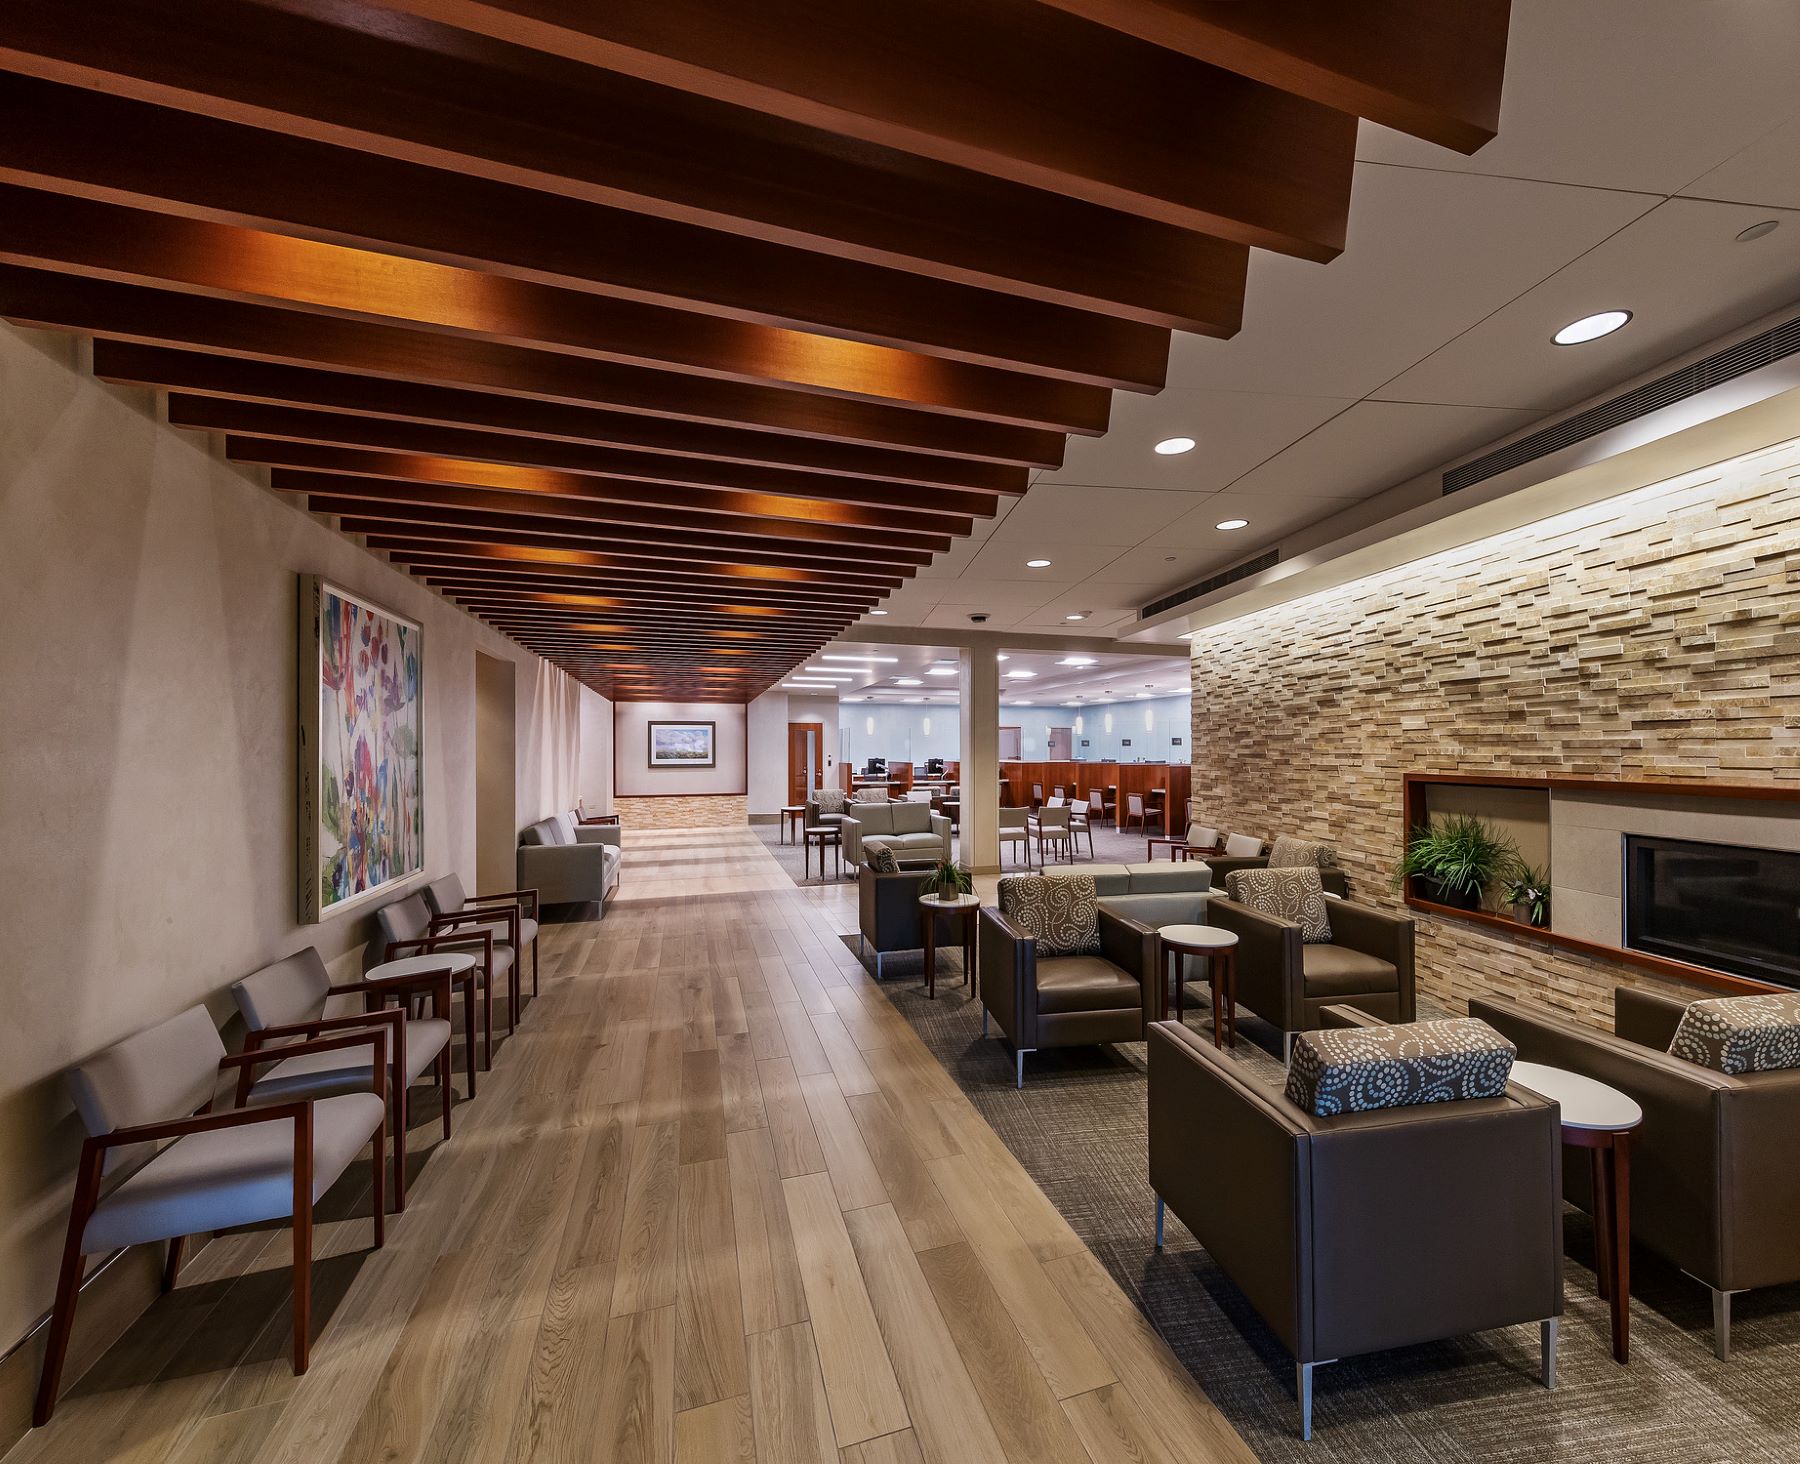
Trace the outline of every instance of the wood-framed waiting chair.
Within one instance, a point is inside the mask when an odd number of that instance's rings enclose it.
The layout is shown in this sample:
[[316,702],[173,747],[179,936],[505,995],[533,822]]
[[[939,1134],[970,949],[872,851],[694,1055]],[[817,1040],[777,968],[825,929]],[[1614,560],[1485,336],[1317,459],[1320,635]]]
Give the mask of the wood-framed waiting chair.
[[1052,786],[1051,798],[1059,807],[1066,799],[1066,795],[1065,788],[1061,785]]
[[1069,809],[1065,806],[1053,807],[1047,804],[1030,820],[1028,827],[1037,847],[1039,869],[1045,868],[1045,853],[1047,845],[1060,858],[1072,859],[1072,832]]
[[1034,782],[1031,786],[1030,810],[1034,813],[1044,804],[1044,784]]
[[1089,790],[1087,797],[1087,809],[1090,822],[1095,819],[1111,822],[1116,828],[1117,822],[1117,808],[1116,799],[1098,787]]
[[1127,795],[1126,830],[1135,824],[1147,837],[1149,828],[1153,824],[1162,832],[1166,834],[1167,825],[1163,806],[1159,804],[1147,804],[1143,795],[1133,793]]
[[1000,852],[1004,861],[1007,845],[1023,845],[1027,869],[1031,863],[1031,834],[1028,824],[1031,812],[1025,808],[1002,807],[997,811]]
[[[386,1025],[391,1059],[389,1085],[394,1156],[395,1209],[404,1211],[406,1200],[410,1087],[434,1067],[442,1103],[442,1132],[446,1142],[452,1133],[452,1027],[450,1016],[452,974],[447,966],[433,973],[374,982],[334,985],[316,948],[308,947],[235,982],[231,992],[248,1030],[244,1050],[280,1053],[287,1045],[325,1033]],[[373,1090],[366,1054],[356,1049],[342,1052],[306,1053],[285,1058],[259,1077],[247,1066],[239,1071],[237,1105],[334,1096],[341,1093]],[[414,1019],[407,1010],[385,1009],[385,996],[390,993],[429,996],[434,1014]],[[356,995],[383,1008],[329,1017],[324,1014],[333,995]]]
[[[86,1129],[33,1420],[40,1427],[53,1416],[86,1257],[145,1243],[168,1242],[163,1290],[174,1288],[186,1236],[285,1219],[293,1221],[293,1369],[304,1374],[309,1356],[313,1208],[367,1144],[372,1144],[373,1241],[384,1244],[388,1049],[385,1025],[326,1036],[293,1046],[229,1056],[204,1005],[198,1005],[98,1053],[67,1073],[67,1084]],[[220,1074],[289,1060],[307,1054],[334,1055],[367,1048],[371,1085],[369,1090],[212,1112]],[[130,1169],[103,1197],[102,1181]]]
[[525,947],[530,946],[534,999],[539,995],[539,971],[538,938],[540,926],[539,893],[538,889],[520,889],[486,894],[466,895],[459,875],[451,874],[426,884],[423,892],[433,915],[439,917],[462,914],[484,908],[493,912],[494,940],[508,943],[517,954],[521,964]]
[[1078,854],[1081,835],[1085,833],[1088,841],[1090,858],[1095,857],[1093,841],[1092,819],[1089,805],[1078,802],[1069,805],[1068,811],[1073,851]]
[[[515,948],[495,938],[493,911],[476,910],[457,915],[432,916],[422,893],[415,893],[375,911],[382,944],[381,961],[393,961],[406,956],[461,951],[476,957],[481,993],[483,1040],[483,1066],[491,1068],[492,1060],[494,984],[503,976],[509,977],[509,1036],[515,1028],[520,997]],[[471,1065],[471,1097],[474,1093],[474,1069]]]

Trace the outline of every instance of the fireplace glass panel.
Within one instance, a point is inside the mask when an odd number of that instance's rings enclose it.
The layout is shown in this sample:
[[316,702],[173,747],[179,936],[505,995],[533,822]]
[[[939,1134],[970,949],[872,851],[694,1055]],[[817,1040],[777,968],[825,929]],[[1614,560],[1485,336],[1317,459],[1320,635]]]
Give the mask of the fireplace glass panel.
[[1625,942],[1628,948],[1787,987],[1800,988],[1800,853],[1633,835],[1625,836]]

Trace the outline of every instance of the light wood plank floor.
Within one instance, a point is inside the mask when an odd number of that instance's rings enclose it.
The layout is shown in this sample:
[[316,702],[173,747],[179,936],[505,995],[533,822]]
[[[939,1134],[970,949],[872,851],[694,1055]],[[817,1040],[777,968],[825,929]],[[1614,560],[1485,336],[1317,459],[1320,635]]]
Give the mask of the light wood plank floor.
[[285,1231],[227,1237],[196,1256],[178,1291],[155,1307],[6,1463],[109,1460],[145,1464],[469,1464],[582,1461],[640,1464],[1207,1464],[1254,1459],[837,939],[855,926],[855,887],[797,889],[747,829],[628,833],[624,888],[604,922],[546,928],[543,989],[446,1147],[432,1152],[382,1252],[369,1253],[366,1211],[321,1227],[320,1331],[305,1379],[286,1369]]

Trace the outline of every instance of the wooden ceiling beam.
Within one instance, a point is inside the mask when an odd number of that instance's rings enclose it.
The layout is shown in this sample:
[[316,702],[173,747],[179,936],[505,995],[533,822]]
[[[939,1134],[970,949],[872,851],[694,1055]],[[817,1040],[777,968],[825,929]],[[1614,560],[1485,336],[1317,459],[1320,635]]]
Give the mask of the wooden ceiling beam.
[[[0,132],[11,144],[0,160],[0,180],[207,222],[298,237],[783,330],[801,330],[1105,388],[1156,389],[1167,375],[1168,332],[1159,327],[802,250],[338,147],[18,75],[0,91]],[[1220,322],[1210,334],[1228,333],[1235,320]]]
[[[1019,467],[667,419],[526,398],[307,368],[103,339],[94,342],[93,373],[102,380],[168,389],[172,410],[178,394],[187,412],[197,413],[199,401],[281,407],[491,432],[533,440],[618,448],[753,467],[764,473],[794,470],[896,483],[965,488],[1004,494],[1023,494],[1027,485],[1026,470]],[[235,420],[218,415],[203,424],[223,430],[245,430]]]
[[[439,562],[427,554],[395,558],[424,582],[443,588],[488,589],[503,594],[574,589],[611,596],[622,604],[643,602],[687,608],[715,604],[721,595],[716,582],[662,574],[651,584],[626,574],[587,570],[577,566],[489,566],[468,562]],[[792,609],[861,610],[878,602],[879,597],[865,590],[831,594],[816,586],[785,592],[775,586],[756,587],[734,584],[730,594],[734,601]],[[567,575],[534,572],[546,568],[572,569]]]
[[[394,456],[401,463],[422,460],[468,463],[471,475],[494,470],[508,480],[531,485],[514,491],[538,491],[573,481],[583,489],[577,496],[685,506],[704,511],[847,523],[892,523],[894,527],[967,536],[979,506],[982,517],[994,514],[998,500],[969,490],[942,490],[845,479],[841,476],[750,468],[735,464],[574,444],[542,443],[521,437],[334,413],[230,402],[171,393],[167,414],[171,424],[226,433],[249,453],[269,453],[271,457],[247,459],[299,467],[284,460],[313,453],[348,453],[360,465]],[[321,471],[362,471],[358,469],[321,467]],[[930,506],[914,506],[915,494]],[[538,483],[539,469],[550,476]]]
[[712,565],[722,578],[775,579],[797,584],[824,583],[871,589],[895,588],[911,575],[904,571],[882,572],[872,567],[823,568],[805,556],[759,551],[754,561],[746,561],[741,555],[694,546],[681,549],[613,544],[603,550],[577,548],[565,537],[532,529],[515,530],[468,526],[415,525],[402,534],[378,521],[346,518],[340,522],[344,532],[366,536],[371,549],[408,548],[431,544],[463,543],[489,549],[530,549],[568,557],[563,562],[585,563],[589,554],[606,563],[638,563],[649,573],[658,568],[677,569],[693,565]]
[[[166,8],[155,0],[89,0],[76,27],[61,0],[14,0],[0,9],[0,67],[302,138],[801,248],[1175,328],[1229,335],[1241,311],[1248,252],[1243,245],[886,149],[855,147],[824,132],[442,28],[337,6],[326,21],[227,0],[184,0],[182,45],[169,45]],[[1073,120],[1094,115],[1068,98],[1088,95],[1084,79],[1052,101]],[[998,75],[1021,74],[1016,56],[1006,57]],[[1243,167],[1263,156],[1252,137]],[[1185,127],[1167,145],[1185,147],[1192,137]]]
[[769,387],[661,372],[391,325],[354,321],[0,264],[0,316],[21,324],[157,345],[175,345],[217,354],[455,386],[775,432],[1027,465],[1046,454],[1060,461],[1063,439],[1059,433]]
[[1040,0],[1058,9],[1336,109],[1468,154],[1497,135],[1511,0],[1367,0],[1352,6],[1337,0],[1284,0],[1271,4],[1246,4],[1239,0]]
[[456,338],[466,337],[672,376],[780,389],[1032,428],[1096,435],[1105,430],[1110,403],[1109,389],[930,357],[889,347],[710,317],[306,239],[195,220],[0,183],[0,262],[322,316],[379,322]]
[[[773,6],[722,5],[715,0],[619,0],[597,7],[585,0],[383,0],[415,16],[754,112],[1229,240],[1325,261],[1343,249],[1356,130],[1355,117],[1027,0],[812,0]],[[330,14],[332,0],[305,0],[318,13]]]
[[541,495],[530,495],[372,479],[343,479],[348,491],[331,491],[303,481],[309,474],[274,474],[271,486],[278,492],[306,495],[314,512],[351,514],[380,505],[434,510],[449,516],[442,521],[455,523],[458,512],[473,511],[568,523],[570,533],[604,536],[617,532],[622,539],[675,542],[692,537],[706,543],[725,542],[749,545],[772,539],[784,545],[818,545],[820,554],[838,554],[852,559],[924,565],[951,545],[947,537],[807,522],[779,522],[751,516],[697,515],[669,511],[656,504],[636,507]]
[[682,557],[695,549],[756,561],[781,564],[868,567],[901,574],[930,564],[932,552],[856,544],[803,542],[792,539],[709,531],[703,534],[687,528],[612,524],[598,526],[548,515],[449,507],[437,503],[343,496],[308,495],[308,510],[334,516],[346,522],[403,524],[444,528],[463,527],[525,533],[550,541],[580,545],[601,545],[610,551],[626,553],[657,545],[665,557]]

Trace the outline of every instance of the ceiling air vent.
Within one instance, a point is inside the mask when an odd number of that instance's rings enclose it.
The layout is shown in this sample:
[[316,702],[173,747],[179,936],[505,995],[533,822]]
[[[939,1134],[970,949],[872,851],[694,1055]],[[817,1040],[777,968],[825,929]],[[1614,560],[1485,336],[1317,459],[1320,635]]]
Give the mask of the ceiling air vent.
[[1279,560],[1279,548],[1271,548],[1255,557],[1167,595],[1141,608],[1139,614],[1141,620],[1150,618],[1273,567]]
[[1800,316],[1523,437],[1443,473],[1442,492],[1447,495],[1593,437],[1800,351]]

